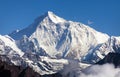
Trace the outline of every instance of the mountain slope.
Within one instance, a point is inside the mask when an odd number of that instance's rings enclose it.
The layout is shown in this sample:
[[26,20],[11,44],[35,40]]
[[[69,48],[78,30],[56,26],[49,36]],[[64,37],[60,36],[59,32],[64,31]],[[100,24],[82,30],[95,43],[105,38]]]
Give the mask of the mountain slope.
[[[88,51],[90,51],[94,49],[98,44],[101,44],[107,41],[109,37],[107,34],[101,33],[81,23],[76,22],[68,21],[55,15],[54,13],[50,12],[49,12],[39,17],[28,27],[13,34],[10,34],[10,36],[16,40],[25,39],[24,37],[26,36],[26,40],[27,38],[32,44],[32,50],[31,47],[27,46],[28,48],[29,49],[24,49],[22,45],[19,43],[20,41],[17,43],[19,48],[23,50],[25,51],[23,52],[29,51],[33,51],[38,53],[41,54],[44,52],[47,55],[51,57],[58,58],[62,58],[77,59],[81,60],[82,57],[88,53]],[[45,50],[41,52],[42,51],[39,49]]]

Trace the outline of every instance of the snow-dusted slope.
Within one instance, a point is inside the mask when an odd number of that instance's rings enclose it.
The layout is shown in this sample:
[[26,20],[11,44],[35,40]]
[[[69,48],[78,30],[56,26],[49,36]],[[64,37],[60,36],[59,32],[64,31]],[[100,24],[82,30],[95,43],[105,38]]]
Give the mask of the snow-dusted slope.
[[8,55],[19,54],[19,56],[23,56],[24,54],[25,53],[21,51],[17,46],[15,42],[15,40],[14,40],[10,37],[6,35],[4,36],[0,35],[0,54],[5,55],[10,54]]
[[113,36],[109,38],[105,43],[98,45],[97,45],[95,49],[89,52],[88,53],[83,59],[83,61],[88,62],[86,63],[94,62],[94,63],[104,58],[105,56],[106,55],[110,52],[120,53],[120,37],[117,37]]

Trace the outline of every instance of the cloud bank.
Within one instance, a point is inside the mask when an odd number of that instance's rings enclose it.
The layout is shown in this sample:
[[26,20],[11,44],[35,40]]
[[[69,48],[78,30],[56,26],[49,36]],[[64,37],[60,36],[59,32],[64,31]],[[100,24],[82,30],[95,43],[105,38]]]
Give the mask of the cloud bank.
[[120,77],[120,68],[114,68],[114,65],[110,64],[105,64],[103,65],[94,65],[90,67],[89,67],[82,71],[78,77]]

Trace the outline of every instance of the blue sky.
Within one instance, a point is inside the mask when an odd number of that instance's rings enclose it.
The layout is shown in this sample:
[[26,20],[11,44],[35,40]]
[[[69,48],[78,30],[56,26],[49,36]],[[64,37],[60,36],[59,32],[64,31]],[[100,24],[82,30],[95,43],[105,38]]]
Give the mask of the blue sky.
[[[65,19],[74,21],[81,22],[85,24],[88,24],[88,21],[90,22],[89,25],[90,24],[89,26],[101,32],[107,33],[107,34],[116,36],[120,36],[120,0],[0,0],[0,34],[7,34],[13,31],[14,30],[18,29],[22,29],[26,27],[33,22],[35,18],[43,14],[48,11],[52,11],[53,12],[59,16],[64,18]],[[92,22],[94,23],[91,23]]]

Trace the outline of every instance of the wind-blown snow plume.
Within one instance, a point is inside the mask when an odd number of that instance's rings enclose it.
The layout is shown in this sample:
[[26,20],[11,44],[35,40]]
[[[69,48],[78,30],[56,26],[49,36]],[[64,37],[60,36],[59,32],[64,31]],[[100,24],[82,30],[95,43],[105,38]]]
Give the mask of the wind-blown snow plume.
[[111,64],[105,64],[103,65],[94,65],[90,67],[89,67],[82,72],[81,71],[80,76],[77,77],[120,77],[120,68],[113,68],[115,67]]

